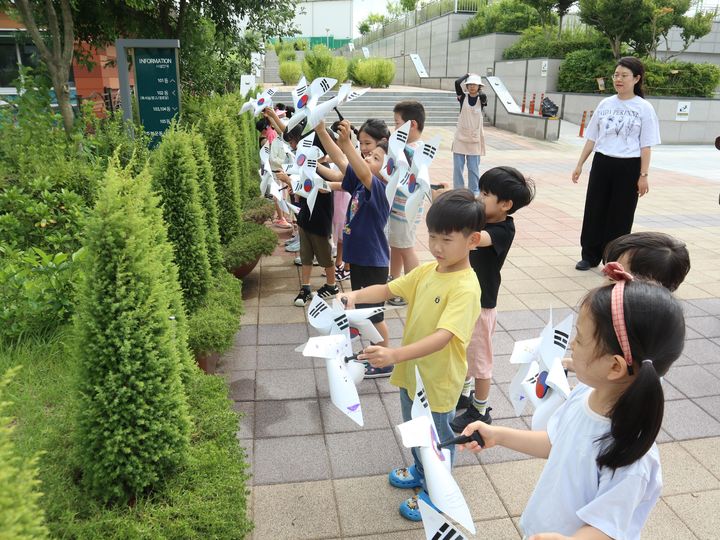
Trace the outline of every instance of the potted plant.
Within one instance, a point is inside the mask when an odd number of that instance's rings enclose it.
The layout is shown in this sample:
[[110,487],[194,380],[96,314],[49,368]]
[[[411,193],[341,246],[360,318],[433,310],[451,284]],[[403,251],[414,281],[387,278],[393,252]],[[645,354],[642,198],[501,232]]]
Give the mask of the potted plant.
[[267,227],[253,222],[243,222],[240,227],[240,232],[224,249],[224,259],[225,267],[236,277],[241,279],[248,275],[255,267],[262,256],[272,254],[277,246],[278,238],[276,233]]
[[254,197],[249,199],[244,203],[242,215],[244,221],[253,222],[261,225],[271,218],[275,211],[275,206],[272,200],[262,197]]

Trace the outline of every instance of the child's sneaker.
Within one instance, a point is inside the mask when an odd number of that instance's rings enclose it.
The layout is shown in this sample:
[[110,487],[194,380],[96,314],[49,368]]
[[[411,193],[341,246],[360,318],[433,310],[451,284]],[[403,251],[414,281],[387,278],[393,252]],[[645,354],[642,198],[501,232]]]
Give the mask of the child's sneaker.
[[287,245],[286,244],[285,250],[289,252],[296,252],[300,251],[300,241],[298,237],[295,241]]
[[451,428],[457,433],[461,433],[471,423],[477,421],[481,421],[487,424],[492,424],[492,419],[490,413],[492,408],[487,406],[485,414],[480,414],[476,407],[471,403],[463,414],[455,417],[451,423]]
[[344,264],[339,265],[341,266],[336,266],[335,273],[336,282],[337,281],[344,281],[349,279],[350,277],[350,271],[346,269]]
[[321,288],[317,290],[317,295],[323,299],[330,298],[336,296],[339,292],[339,288],[336,284],[332,285],[325,283]]
[[472,403],[472,393],[468,396],[463,395],[465,394],[461,394],[459,398],[456,406],[456,410],[460,410],[467,409]]
[[368,362],[364,362],[365,368],[365,374],[364,378],[370,379],[371,378],[377,378],[390,377],[392,373],[393,367],[389,366],[384,368],[378,368],[374,367]]
[[390,484],[396,488],[405,489],[410,489],[422,487],[422,483],[416,470],[415,464],[414,464],[407,468],[403,467],[394,469],[389,473],[388,478]]
[[432,502],[427,492],[422,488],[419,492],[401,503],[399,509],[400,515],[406,519],[416,522],[422,521],[422,517],[420,511],[418,503],[418,499],[421,499],[435,510],[439,512],[439,510]]
[[277,227],[285,229],[289,229],[293,227],[292,226],[283,216],[283,218],[279,218],[273,219],[273,225],[277,226]]
[[294,243],[297,242],[298,238],[298,234],[296,233],[295,233],[288,239],[284,241],[284,245],[286,246]]
[[312,297],[312,291],[308,288],[302,287],[299,293],[296,297],[294,301],[294,305],[298,307],[303,307],[310,301]]

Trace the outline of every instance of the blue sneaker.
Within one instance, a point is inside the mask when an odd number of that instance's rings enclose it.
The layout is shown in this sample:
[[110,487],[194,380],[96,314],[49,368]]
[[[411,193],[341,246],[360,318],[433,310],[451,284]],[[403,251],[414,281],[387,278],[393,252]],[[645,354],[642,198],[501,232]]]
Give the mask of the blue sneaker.
[[417,473],[415,464],[414,464],[407,468],[399,468],[393,469],[388,475],[389,483],[395,487],[402,489],[409,489],[422,487],[421,481]]
[[383,368],[378,368],[374,367],[368,362],[364,362],[365,366],[365,374],[364,378],[368,379],[375,378],[390,377],[394,368],[390,366]]
[[401,503],[399,507],[399,512],[401,516],[410,521],[417,522],[422,521],[422,518],[418,503],[418,499],[421,499],[435,510],[439,512],[439,511],[432,502],[429,496],[425,490],[421,489],[419,492]]

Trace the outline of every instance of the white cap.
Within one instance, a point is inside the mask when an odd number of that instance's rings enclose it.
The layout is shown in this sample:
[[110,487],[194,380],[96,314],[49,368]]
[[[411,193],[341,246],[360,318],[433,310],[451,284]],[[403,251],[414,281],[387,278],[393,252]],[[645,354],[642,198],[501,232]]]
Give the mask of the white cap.
[[480,86],[484,86],[483,82],[482,84],[482,79],[479,75],[475,74],[470,74],[466,80],[463,82],[467,85],[468,84],[476,84]]

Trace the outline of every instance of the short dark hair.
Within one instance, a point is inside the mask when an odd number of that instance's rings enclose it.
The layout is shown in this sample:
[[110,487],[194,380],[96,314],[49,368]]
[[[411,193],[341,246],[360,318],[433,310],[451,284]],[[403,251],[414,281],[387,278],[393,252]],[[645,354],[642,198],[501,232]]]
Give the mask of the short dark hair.
[[388,151],[388,141],[386,140],[381,140],[377,142],[376,146],[377,148],[381,148],[387,155]]
[[424,107],[420,102],[412,100],[407,100],[397,103],[394,108],[393,113],[398,113],[404,122],[414,120],[417,124],[418,131],[422,132],[424,128],[425,118],[425,111]]
[[630,268],[625,268],[633,275],[658,282],[671,291],[675,291],[684,280],[690,270],[690,257],[685,243],[665,233],[648,231],[628,234],[612,240],[606,247],[603,259],[603,263],[616,261],[624,254],[628,255]]
[[283,138],[286,142],[290,143],[292,141],[299,142],[302,138],[302,134],[305,128],[306,124],[306,119],[303,119],[299,124],[294,127],[289,131],[285,131],[283,134]]
[[500,166],[489,169],[479,178],[479,187],[481,191],[497,196],[498,201],[511,201],[513,204],[507,214],[512,214],[519,209],[528,205],[533,199],[535,195],[535,184],[531,179],[527,178],[515,168],[507,166]]
[[430,207],[426,217],[426,223],[429,232],[443,234],[455,232],[461,232],[466,236],[477,231],[481,231],[485,224],[485,216],[484,205],[470,190],[462,188],[448,191],[437,197]]
[[357,135],[363,132],[365,133],[377,142],[383,139],[389,139],[390,135],[389,129],[385,121],[380,119],[372,118],[366,120],[359,129]]
[[633,90],[635,95],[644,98],[644,91],[643,86],[645,75],[645,70],[643,62],[635,57],[627,56],[619,59],[616,64],[616,68],[620,66],[630,69],[634,76],[640,76],[638,82],[634,84]]

